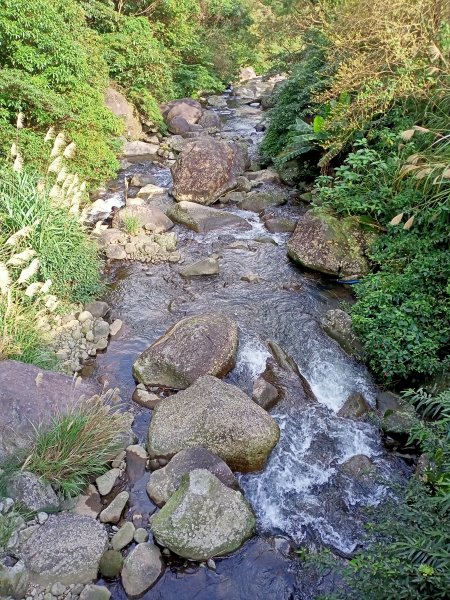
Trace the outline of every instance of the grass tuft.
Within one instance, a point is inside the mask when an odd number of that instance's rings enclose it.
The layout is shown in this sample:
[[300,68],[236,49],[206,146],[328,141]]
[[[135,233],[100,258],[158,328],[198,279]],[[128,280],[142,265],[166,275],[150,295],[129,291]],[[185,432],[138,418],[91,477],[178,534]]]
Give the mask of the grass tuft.
[[123,218],[123,225],[126,232],[130,235],[137,235],[139,232],[141,227],[140,224],[139,218],[135,216],[128,215]]

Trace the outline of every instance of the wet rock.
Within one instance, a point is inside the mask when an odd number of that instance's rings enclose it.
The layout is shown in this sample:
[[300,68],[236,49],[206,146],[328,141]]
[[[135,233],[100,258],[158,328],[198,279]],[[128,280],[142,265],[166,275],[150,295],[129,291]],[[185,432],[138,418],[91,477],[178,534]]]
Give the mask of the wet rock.
[[30,437],[34,434],[33,426],[49,424],[56,411],[63,411],[82,398],[88,398],[96,394],[99,390],[99,386],[92,382],[88,382],[78,379],[74,382],[73,377],[58,373],[44,370],[32,365],[8,360],[1,360],[0,368],[0,461],[4,460],[6,456],[28,445]]
[[242,282],[243,281],[250,283],[259,283],[261,280],[260,276],[258,274],[254,273],[249,273],[244,275],[240,278]]
[[137,197],[149,200],[159,196],[167,194],[167,189],[154,184],[147,184],[140,189],[137,194]]
[[166,399],[156,407],[150,425],[148,437],[148,449],[150,458],[170,458],[180,451],[197,446],[205,448],[215,453],[226,462],[231,469],[244,472],[258,470],[263,467],[267,457],[279,439],[279,427],[270,415],[238,388],[208,375],[199,379],[188,389]]
[[162,509],[149,520],[152,532],[159,544],[167,547],[179,556],[195,560],[206,560],[214,556],[219,556],[230,553],[239,548],[255,531],[255,518],[248,504],[240,492],[232,490],[219,481],[212,473],[204,469],[196,469],[185,476],[181,485]]
[[131,177],[130,185],[134,187],[138,187],[140,188],[150,184],[156,185],[156,181],[153,175],[149,175],[143,174],[138,173],[138,174],[133,175],[132,179]]
[[359,360],[364,359],[364,350],[362,345],[355,333],[353,329],[351,315],[340,309],[332,309],[327,311],[322,321],[322,325],[325,332],[331,337],[337,341],[347,354],[354,356]]
[[195,105],[180,100],[172,105],[164,117],[169,130],[172,134],[177,134],[184,133],[183,128],[180,129],[180,124],[182,120],[187,126],[186,131],[190,131],[190,126],[196,124],[197,124],[202,115],[202,109]]
[[144,389],[137,387],[133,393],[132,400],[138,404],[148,409],[152,410],[163,400],[155,394],[149,392]]
[[341,465],[341,471],[352,478],[359,479],[373,475],[374,470],[374,466],[371,460],[367,456],[363,455],[355,455],[349,459]]
[[279,398],[279,393],[276,387],[270,383],[266,381],[263,377],[259,377],[256,381],[253,387],[252,398],[257,404],[266,410],[269,410],[275,406]]
[[144,475],[148,457],[144,448],[141,445],[136,444],[126,447],[126,472],[129,482],[133,483],[139,479]]
[[211,110],[205,110],[202,115],[198,123],[201,127],[210,132],[216,132],[220,131],[221,127],[221,120],[219,115],[215,112]]
[[109,312],[110,308],[106,302],[98,301],[93,302],[89,303],[85,306],[85,311],[89,312],[94,318],[101,318],[105,316]]
[[46,483],[38,476],[32,473],[24,471],[14,475],[8,483],[8,493],[15,501],[20,503],[28,510],[32,512],[37,512],[41,511],[50,512],[56,512],[59,508],[59,500],[51,485]]
[[270,232],[275,233],[283,233],[292,232],[295,230],[297,222],[296,220],[289,219],[287,218],[280,217],[276,218],[272,218],[266,219],[264,223],[266,227]]
[[208,259],[201,260],[182,268],[179,272],[182,277],[186,278],[202,276],[209,275],[214,275],[219,273],[219,264],[217,260],[212,258],[206,258]]
[[387,435],[400,440],[405,441],[413,427],[419,423],[417,414],[413,406],[409,403],[391,392],[383,392],[377,395],[376,401],[377,407],[382,417],[382,426],[383,432]]
[[155,207],[147,206],[127,206],[116,212],[113,218],[113,227],[124,229],[126,226],[127,219],[132,218],[137,220],[140,228],[156,233],[163,233],[171,229],[174,224],[162,211]]
[[102,556],[99,565],[99,571],[102,576],[108,578],[115,578],[119,576],[123,565],[123,558],[121,553],[117,550],[107,550]]
[[133,375],[140,382],[148,386],[160,386],[175,389],[185,389],[199,377],[206,374],[223,377],[234,367],[238,345],[238,331],[236,323],[224,315],[211,313],[184,318],[180,321],[139,356],[133,366]]
[[22,549],[22,555],[32,582],[45,586],[57,582],[67,585],[78,583],[89,583],[97,577],[98,568],[101,557],[107,546],[108,540],[107,533],[103,525],[89,517],[65,513],[60,513],[49,518],[26,543]]
[[100,495],[104,496],[108,495],[116,484],[121,474],[120,469],[114,468],[100,476],[96,480],[96,484]]
[[154,585],[164,571],[164,564],[159,550],[155,545],[147,543],[141,543],[134,548],[125,560],[122,571],[122,581],[125,591],[128,596],[133,598],[142,595]]
[[360,276],[366,274],[369,269],[367,260],[364,254],[365,240],[356,220],[352,217],[340,219],[328,214],[310,210],[298,220],[297,226],[288,243],[288,255],[293,261],[306,268],[330,275],[339,276]]
[[247,194],[242,202],[240,202],[239,207],[243,210],[260,213],[269,207],[284,205],[287,201],[287,195],[281,192],[261,192],[255,191]]
[[246,230],[251,229],[250,224],[243,218],[229,212],[199,205],[193,202],[182,201],[177,205],[170,208],[167,213],[169,218],[174,221],[185,225],[189,228],[199,233],[205,233],[214,230],[224,228],[240,228]]
[[10,566],[0,561],[0,598],[12,598],[16,600],[22,600],[25,596],[28,584],[29,577],[23,561],[18,561],[15,565]]
[[117,244],[113,244],[115,245],[110,245],[106,248],[105,252],[108,259],[113,260],[124,260],[127,258],[127,254],[125,251],[124,246]]
[[265,183],[280,183],[280,179],[278,173],[275,169],[269,168],[268,169],[246,172],[245,175],[250,181],[257,185]]
[[109,333],[113,338],[119,332],[122,327],[123,323],[120,319],[116,319],[110,324],[109,329]]
[[146,156],[156,157],[159,147],[159,145],[149,143],[141,141],[129,141],[124,144],[122,152],[123,157],[125,158],[148,157]]
[[173,195],[177,201],[190,201],[205,205],[212,204],[223,194],[237,186],[236,177],[243,173],[248,161],[246,150],[237,143],[223,141],[208,137],[202,137],[186,145],[178,156],[176,163],[172,168],[173,182]]
[[212,95],[212,96],[208,97],[207,101],[208,105],[214,108],[221,109],[227,108],[227,102],[224,96]]
[[105,104],[110,111],[124,122],[125,128],[124,134],[128,140],[139,140],[143,134],[142,127],[135,107],[128,101],[124,95],[112,86],[110,84],[105,93]]
[[79,496],[75,507],[74,512],[79,515],[83,515],[88,516],[95,519],[103,508],[101,500],[100,495],[94,485],[89,485],[87,490],[85,494]]
[[179,486],[184,476],[192,471],[196,469],[206,469],[213,474],[225,485],[231,488],[237,488],[237,482],[232,472],[226,463],[221,459],[210,451],[200,447],[194,447],[183,450],[175,455],[166,466],[153,472],[150,477],[147,487],[147,492],[150,498],[160,507],[166,503]]
[[337,416],[345,418],[359,418],[365,415],[370,409],[370,408],[362,394],[358,392],[353,392],[348,398],[340,410],[338,411]]
[[118,523],[121,517],[122,513],[129,498],[129,492],[124,491],[119,493],[109,505],[109,506],[102,511],[99,518],[102,523]]
[[112,548],[115,550],[121,550],[131,543],[134,539],[135,529],[134,525],[131,522],[127,522],[115,533],[111,540]]
[[109,600],[111,597],[111,593],[106,587],[97,585],[90,584],[84,588],[79,597],[79,600]]

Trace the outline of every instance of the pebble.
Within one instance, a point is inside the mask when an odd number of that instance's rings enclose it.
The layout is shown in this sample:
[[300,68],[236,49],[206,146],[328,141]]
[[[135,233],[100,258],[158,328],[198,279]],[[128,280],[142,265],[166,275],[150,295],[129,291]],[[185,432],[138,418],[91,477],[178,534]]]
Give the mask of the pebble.
[[207,563],[207,567],[212,570],[216,570],[216,564],[214,560],[212,559],[208,559],[206,565]]
[[109,494],[112,490],[121,474],[120,469],[114,468],[106,473],[100,476],[96,480],[96,484],[99,491],[100,495],[104,496]]
[[118,468],[120,469],[123,465],[126,455],[126,454],[125,450],[122,450],[115,458],[111,463],[113,468]]
[[3,508],[2,511],[4,514],[8,513],[11,508],[12,508],[14,504],[14,500],[13,499],[8,497],[9,498],[5,498],[2,503],[3,504]]
[[129,492],[124,491],[119,493],[109,506],[102,511],[99,518],[102,523],[116,523],[119,521],[126,504],[129,498]]
[[123,323],[120,319],[117,319],[110,325],[109,330],[111,336],[115,336],[119,332],[122,327]]
[[39,525],[43,525],[48,519],[49,517],[47,513],[43,512],[39,512],[37,515],[37,523],[38,521]]
[[53,584],[50,590],[51,593],[55,596],[59,596],[63,594],[66,590],[66,586],[58,582],[57,582]]
[[105,587],[92,584],[86,586],[83,590],[80,595],[80,600],[108,600],[111,598],[111,594],[109,590]]
[[137,543],[142,543],[147,541],[149,536],[148,537],[148,532],[143,528],[139,528],[135,530],[134,535],[134,541]]
[[88,311],[82,311],[78,317],[78,321],[81,323],[84,323],[89,320],[93,321],[93,315]]
[[111,541],[112,547],[115,550],[121,550],[131,543],[134,539],[135,529],[134,525],[130,522],[125,523],[113,537]]

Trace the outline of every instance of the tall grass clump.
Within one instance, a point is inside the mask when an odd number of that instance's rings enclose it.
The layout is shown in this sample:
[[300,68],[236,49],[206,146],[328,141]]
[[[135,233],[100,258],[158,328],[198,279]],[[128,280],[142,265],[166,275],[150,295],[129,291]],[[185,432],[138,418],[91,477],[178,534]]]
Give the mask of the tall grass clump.
[[112,460],[120,448],[120,438],[128,429],[128,420],[108,403],[108,395],[100,397],[95,396],[91,399],[76,403],[66,412],[62,412],[54,416],[49,427],[41,427],[36,430],[34,440],[26,458],[20,463],[19,468],[36,474],[50,484],[65,497],[73,497],[83,492],[90,480],[104,473],[108,467],[108,461]]

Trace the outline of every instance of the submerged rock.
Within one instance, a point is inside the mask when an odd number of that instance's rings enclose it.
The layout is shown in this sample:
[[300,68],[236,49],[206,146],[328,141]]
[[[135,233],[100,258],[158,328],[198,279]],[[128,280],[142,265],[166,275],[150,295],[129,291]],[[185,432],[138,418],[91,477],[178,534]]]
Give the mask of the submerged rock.
[[192,471],[196,469],[206,469],[213,474],[225,485],[231,488],[237,488],[237,482],[232,472],[225,462],[210,451],[200,447],[195,447],[180,451],[174,456],[166,466],[153,472],[150,476],[147,486],[147,492],[150,498],[160,507],[166,503],[179,486],[184,476]]
[[173,182],[173,196],[179,201],[190,201],[205,205],[212,204],[223,194],[237,186],[236,177],[243,173],[248,161],[246,150],[237,143],[223,141],[208,137],[203,137],[186,145],[178,156],[176,163],[172,168]]
[[160,512],[150,518],[150,525],[152,532],[159,544],[167,547],[179,556],[195,560],[206,560],[212,557],[230,553],[239,548],[255,531],[255,518],[248,504],[240,492],[229,489],[211,473],[204,469],[196,469],[185,476],[181,485]]
[[122,570],[122,583],[126,593],[129,597],[134,598],[142,595],[154,585],[164,571],[164,565],[159,548],[152,544],[148,543],[139,543],[125,559]]
[[46,586],[52,583],[59,582],[66,585],[81,583],[89,583],[97,578],[99,563],[108,543],[108,536],[105,527],[92,518],[68,513],[61,513],[51,516],[31,537],[22,548],[22,556],[30,576],[31,582]]
[[139,356],[133,366],[133,375],[139,382],[149,386],[158,386],[176,389],[185,389],[199,377],[206,374],[223,377],[234,367],[238,345],[238,331],[236,323],[224,315],[210,313],[186,318],[180,321]]
[[310,210],[298,220],[297,226],[288,243],[288,256],[295,262],[306,268],[330,275],[339,276],[360,276],[368,273],[369,268],[367,260],[364,254],[365,240],[356,220],[351,217],[339,219],[329,214]]
[[148,435],[148,449],[150,458],[170,458],[183,449],[199,446],[207,449],[216,454],[226,462],[231,469],[244,472],[258,470],[263,467],[268,456],[279,439],[279,428],[271,416],[237,387],[225,383],[214,377],[207,375],[197,380],[190,388],[166,399],[155,408]]
[[269,410],[275,406],[279,398],[279,393],[276,387],[267,381],[263,377],[259,377],[256,381],[253,387],[252,398],[257,404],[266,410]]
[[203,206],[192,202],[182,201],[177,205],[170,208],[167,213],[168,217],[174,221],[183,224],[198,233],[205,233],[214,230],[226,227],[231,228],[251,229],[251,225],[243,218],[226,211]]
[[196,262],[190,265],[183,267],[179,272],[182,277],[187,278],[209,275],[219,274],[219,264],[217,260],[213,258],[208,258]]

